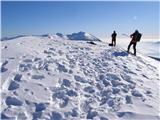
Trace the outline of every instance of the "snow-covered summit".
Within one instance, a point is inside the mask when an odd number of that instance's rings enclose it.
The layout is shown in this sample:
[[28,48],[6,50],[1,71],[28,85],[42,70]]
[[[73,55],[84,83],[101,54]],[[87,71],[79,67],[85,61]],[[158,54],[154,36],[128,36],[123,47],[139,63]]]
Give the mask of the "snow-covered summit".
[[[65,39],[70,40],[75,40],[90,41],[101,41],[101,40],[91,34],[85,32],[79,31],[81,32],[69,34],[65,35],[61,33],[51,34],[36,35],[32,35],[30,36],[35,36],[48,37],[48,38],[60,40],[60,39],[63,40],[61,39],[65,40],[63,39],[67,40]],[[13,39],[26,36],[28,35],[18,35],[20,36],[10,37],[11,38],[6,37],[2,38],[1,41]]]
[[71,40],[86,40],[95,41],[99,41],[101,40],[96,37],[88,33],[80,31],[81,32],[76,33],[72,33],[72,34],[66,36]]
[[[6,119],[29,120],[33,119],[54,120],[84,120],[88,119],[99,120],[159,120],[159,76],[159,68],[158,66],[159,62],[140,54],[138,56],[134,56],[127,53],[122,49],[117,47],[110,47],[106,44],[102,42],[94,42],[98,45],[89,44],[85,41],[80,41],[60,40],[60,36],[52,36],[53,38],[37,36],[28,36],[17,38],[13,40],[1,42],[2,46],[1,75],[1,94],[2,100],[1,107],[1,111],[0,111],[2,119]],[[54,37],[58,37],[55,40]]]

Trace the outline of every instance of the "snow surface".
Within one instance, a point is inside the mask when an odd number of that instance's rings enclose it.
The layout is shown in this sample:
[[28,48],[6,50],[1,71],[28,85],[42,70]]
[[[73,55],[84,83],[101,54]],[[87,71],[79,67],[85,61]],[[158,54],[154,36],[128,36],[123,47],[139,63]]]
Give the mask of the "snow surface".
[[[79,32],[65,35],[61,33],[51,34],[36,35],[31,35],[33,36],[46,37],[50,37],[48,38],[53,39],[54,38],[55,39],[62,40],[66,39],[64,40],[68,39],[69,40],[74,40],[89,41],[101,41],[101,40],[91,34],[86,32],[81,31]],[[3,41],[8,40],[12,40],[18,38],[28,36],[26,35],[17,35],[19,36],[11,37],[4,37],[0,40]]]
[[94,41],[99,41],[101,40],[96,37],[88,33],[80,31],[81,32],[75,33],[74,33],[67,35],[68,39],[73,40],[84,40],[82,41],[87,40],[85,41],[89,40]]
[[[155,39],[155,40],[148,39],[144,39],[142,38],[140,42],[137,42],[137,47],[136,45],[137,51],[137,52],[145,55],[160,59],[160,41]],[[123,39],[117,38],[117,45],[127,50],[127,48],[130,42],[131,38],[125,39],[127,38]],[[134,52],[133,51],[133,46],[131,46],[130,51]],[[109,43],[111,40],[108,40]]]
[[89,44],[84,41],[73,41],[60,39],[56,36],[25,36],[23,37],[19,37],[12,40],[2,41],[1,46],[2,50],[1,69],[1,119],[36,120],[40,119],[51,120],[83,120],[87,119],[102,120],[160,120],[159,114],[160,110],[159,105],[160,101],[159,94],[159,62],[155,60],[140,54],[136,56],[131,55],[125,52],[124,49],[117,47],[110,47],[105,43],[96,41],[96,45]]

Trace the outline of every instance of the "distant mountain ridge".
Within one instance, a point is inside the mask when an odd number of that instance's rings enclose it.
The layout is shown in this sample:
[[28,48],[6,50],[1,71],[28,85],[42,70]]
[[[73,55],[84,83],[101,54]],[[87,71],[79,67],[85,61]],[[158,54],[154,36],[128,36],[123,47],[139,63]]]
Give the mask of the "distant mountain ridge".
[[5,37],[1,38],[1,41],[14,39],[16,38],[25,37],[27,35],[16,35],[18,36],[10,37]]
[[[79,32],[65,35],[61,33],[52,34],[48,34],[36,35],[30,35],[33,36],[48,37],[52,39],[63,39],[72,40],[76,40],[91,41],[102,41],[100,39],[91,34],[84,32],[81,31]],[[11,37],[7,37],[1,38],[1,41],[14,39],[15,38],[24,37],[28,35],[17,35],[19,36]]]

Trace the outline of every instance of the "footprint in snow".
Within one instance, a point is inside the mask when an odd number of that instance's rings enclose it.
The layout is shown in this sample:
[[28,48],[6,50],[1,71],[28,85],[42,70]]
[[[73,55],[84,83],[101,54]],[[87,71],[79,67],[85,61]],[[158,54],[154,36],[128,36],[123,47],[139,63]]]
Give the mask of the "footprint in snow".
[[8,64],[9,63],[6,59],[2,64],[2,66],[4,66]]
[[100,117],[100,120],[110,120],[108,118],[104,117]]
[[96,83],[96,88],[99,90],[103,90],[104,86],[102,85],[104,84]]
[[11,81],[10,86],[9,84],[8,90],[14,90],[19,88],[19,84],[15,81]]
[[112,93],[114,94],[118,94],[120,91],[120,89],[116,87],[112,87]]
[[63,55],[65,53],[61,51],[63,50],[60,50],[58,51],[59,55]]
[[121,76],[123,80],[128,81],[126,82],[133,84],[137,84],[135,82],[131,80],[132,78],[130,76],[122,74]]
[[42,59],[37,57],[36,58],[35,57],[33,61],[36,62],[37,61],[41,61]]
[[64,80],[60,81],[60,83],[62,86],[69,87],[71,86],[71,84],[70,80],[66,79],[62,79]]
[[93,109],[90,104],[89,101],[85,100],[87,101],[82,102],[80,106],[82,111],[87,113]]
[[123,57],[128,56],[128,53],[126,52],[115,52],[111,54],[116,57],[122,56],[120,57]]
[[49,48],[49,50],[57,51],[54,49],[54,48]]
[[52,52],[50,51],[44,50],[44,53],[47,54],[52,54]]
[[68,90],[67,93],[68,96],[73,97],[73,96],[77,97],[78,95],[76,91],[72,90]]
[[32,64],[28,63],[29,64],[19,64],[19,71],[24,72],[25,72],[32,69]]
[[10,105],[17,106],[22,106],[23,104],[23,102],[15,97],[12,97],[8,96],[5,101],[8,106]]
[[94,117],[98,116],[98,112],[96,111],[91,111],[93,110],[89,111],[87,115],[87,119],[94,119]]
[[117,80],[112,80],[111,83],[113,87],[115,87],[123,85],[123,83]]
[[65,117],[70,117],[70,116],[74,117],[78,117],[79,113],[78,114],[77,108],[75,108],[70,111],[64,113]]
[[45,78],[44,75],[32,75],[31,77],[32,79],[41,80]]
[[35,112],[39,112],[45,110],[47,106],[46,105],[45,103],[35,103],[36,108],[35,111]]
[[105,97],[109,98],[112,94],[112,89],[108,89],[110,88],[106,89],[105,89],[101,91],[100,90],[100,95],[101,97]]
[[9,120],[16,119],[14,117],[10,117],[6,115],[4,115],[6,114],[2,112],[1,115],[0,119],[1,118],[3,120]]
[[20,82],[22,77],[22,74],[16,74],[14,78],[15,81]]
[[33,119],[34,120],[40,119],[42,115],[42,114],[41,110],[40,112],[36,112],[32,113]]
[[133,96],[138,97],[142,97],[143,95],[137,90],[133,90],[131,91],[132,95]]
[[65,73],[69,71],[65,68],[65,66],[58,63],[57,66],[58,64],[58,70],[61,72],[65,72]]
[[73,71],[71,70],[69,70],[69,74],[73,74]]
[[110,81],[106,80],[108,79],[103,79],[102,81],[105,87],[108,86],[112,85],[111,84]]
[[84,88],[84,91],[90,93],[94,93],[95,91],[93,87],[89,86],[88,86]]
[[87,83],[87,81],[83,78],[81,76],[75,75],[74,78],[76,81],[83,83]]
[[122,117],[126,115],[132,116],[135,115],[131,112],[117,112],[117,116],[120,117]]
[[149,95],[153,93],[149,90],[147,90],[146,93],[147,94]]
[[8,64],[8,61],[6,59],[1,65],[1,73],[6,72],[8,69],[4,67]]
[[118,75],[111,73],[107,73],[105,77],[106,79],[111,80],[121,80],[119,76],[118,78]]
[[62,120],[63,119],[62,115],[58,112],[54,112],[56,111],[52,112],[51,118],[49,119],[54,120]]
[[132,104],[133,103],[131,97],[132,96],[126,95],[125,98],[127,104]]
[[32,62],[32,59],[25,59],[22,61],[28,63]]
[[1,66],[1,73],[6,72],[8,69],[3,66]]
[[67,106],[69,101],[69,98],[66,96],[66,92],[63,90],[58,90],[54,92],[52,98],[57,100],[57,104],[58,103],[60,108],[63,108]]

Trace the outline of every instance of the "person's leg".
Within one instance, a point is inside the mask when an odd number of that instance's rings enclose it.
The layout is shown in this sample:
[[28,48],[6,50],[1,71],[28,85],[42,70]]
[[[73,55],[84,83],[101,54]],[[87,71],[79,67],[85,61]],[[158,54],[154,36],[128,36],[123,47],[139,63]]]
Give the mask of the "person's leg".
[[114,46],[116,46],[116,40],[114,40]]
[[133,46],[134,51],[134,55],[136,55],[136,44],[138,43],[134,43]]
[[130,45],[129,43],[127,51],[128,53],[132,44],[130,41]]
[[112,38],[112,45],[114,41],[113,40]]

